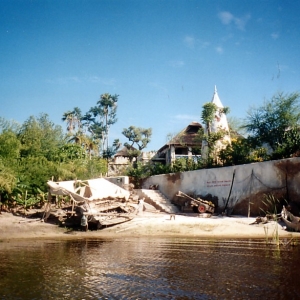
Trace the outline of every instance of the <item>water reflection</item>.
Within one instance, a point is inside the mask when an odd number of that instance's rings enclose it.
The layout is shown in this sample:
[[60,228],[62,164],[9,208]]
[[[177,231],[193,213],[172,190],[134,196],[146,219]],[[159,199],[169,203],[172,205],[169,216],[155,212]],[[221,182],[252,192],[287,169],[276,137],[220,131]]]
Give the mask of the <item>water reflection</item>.
[[0,258],[1,262],[0,277],[0,299],[255,299],[262,297],[269,299],[295,299],[300,298],[300,288],[297,281],[300,264],[300,247],[278,247],[266,246],[263,240],[224,240],[144,238],[123,238],[125,239],[101,240],[42,241],[0,242]]

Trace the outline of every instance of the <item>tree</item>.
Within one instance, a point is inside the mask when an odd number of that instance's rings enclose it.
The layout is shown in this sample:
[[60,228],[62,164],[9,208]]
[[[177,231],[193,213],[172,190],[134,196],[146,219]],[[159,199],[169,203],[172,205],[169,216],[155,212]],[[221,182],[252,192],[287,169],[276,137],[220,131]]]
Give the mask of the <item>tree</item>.
[[78,131],[72,135],[68,140],[68,142],[72,142],[81,147],[85,153],[86,155],[84,156],[90,159],[91,159],[93,155],[95,155],[94,156],[98,154],[98,146],[99,142],[91,136],[88,135],[83,133],[82,131]]
[[[98,154],[98,150],[99,140],[96,139],[92,131],[89,130],[89,120],[92,118],[90,113],[82,117],[81,111],[78,107],[74,107],[73,111],[67,111],[63,116],[62,120],[67,122],[67,127],[68,137],[67,141],[74,143],[82,147],[86,153],[88,158],[91,159],[92,155]],[[92,134],[88,136],[87,131]]]
[[278,93],[272,97],[270,101],[265,101],[263,105],[257,108],[251,108],[248,112],[243,126],[259,147],[265,143],[269,145],[273,151],[285,143],[286,139],[286,132],[293,128],[298,128],[299,126],[300,115],[299,104],[299,93],[293,93],[284,95],[283,93]]
[[102,151],[108,151],[109,139],[109,132],[110,126],[117,122],[116,114],[117,108],[118,95],[112,95],[108,93],[100,95],[100,99],[97,103],[97,106],[91,108],[90,110],[83,118],[88,129],[94,136],[102,141]]
[[[124,145],[128,150],[129,155],[131,158],[132,162],[132,158],[136,158],[141,154],[141,150],[145,148],[147,146],[151,139],[152,133],[152,129],[150,128],[146,129],[138,127],[132,126],[130,126],[130,127],[126,129],[125,127],[122,132],[122,134],[131,142],[129,143],[124,143]],[[135,148],[134,146],[138,147],[138,149],[133,149]]]
[[41,193],[48,191],[46,183],[49,179],[60,180],[83,179],[97,177],[107,172],[106,160],[99,157],[93,157],[86,159],[89,153],[93,151],[89,137],[80,132],[81,126],[75,128],[79,134],[75,135],[77,143],[70,143],[66,142],[61,127],[53,124],[49,119],[47,114],[42,114],[38,117],[30,116],[21,126],[15,126],[0,117],[0,201],[10,203],[18,202],[35,203],[32,199],[38,199]]
[[0,117],[0,132],[10,131],[16,133],[18,132],[20,128],[20,124],[13,120],[11,121],[9,121],[4,118]]
[[216,111],[217,113],[218,108],[214,103],[208,102],[210,103],[205,103],[203,106],[202,115],[201,113],[201,118],[207,130],[207,134],[210,135],[211,131],[211,125],[215,117]]
[[237,139],[245,137],[247,135],[245,130],[243,127],[243,121],[242,119],[230,116],[227,118],[229,129],[231,139]]
[[244,164],[255,162],[260,162],[266,160],[268,157],[265,148],[260,148],[254,147],[250,139],[240,138],[232,139],[230,144],[227,145],[226,148],[220,150],[218,157],[224,166],[228,166]]
[[81,122],[82,117],[81,110],[77,107],[75,107],[72,111],[68,111],[63,114],[62,121],[66,121],[67,125],[67,130],[68,134],[72,134],[76,129],[76,127],[78,132],[81,128],[82,127]]
[[[12,192],[16,184],[16,178],[14,170],[11,168],[4,166],[4,165],[0,159],[0,202],[1,204],[2,194],[8,194]],[[1,213],[1,208],[0,211]]]
[[228,133],[225,129],[221,128],[217,128],[217,129],[213,131],[212,126],[213,122],[215,119],[216,115],[220,116],[223,114],[229,113],[229,107],[220,108],[214,103],[210,102],[204,104],[202,112],[201,117],[206,129],[206,132],[199,132],[199,134],[203,140],[203,141],[207,146],[207,150],[206,159],[209,164],[213,162],[216,158],[216,146],[217,142],[221,140]]
[[0,134],[0,158],[1,158],[6,161],[9,161],[9,164],[11,164],[13,160],[17,160],[19,158],[20,154],[21,144],[19,140],[18,139],[16,134],[10,130],[6,130]]
[[18,161],[20,156],[21,142],[17,139],[17,135],[13,132],[11,127],[9,126],[7,127],[2,127],[3,129],[2,133],[0,133],[0,205],[1,203],[2,196],[12,192],[16,183],[16,172],[18,165]]
[[122,145],[119,139],[115,139],[112,145],[113,146],[108,147],[107,149],[103,151],[103,158],[109,159],[110,158],[114,156],[117,152],[121,146]]
[[[83,180],[87,179],[100,177],[103,174],[107,173],[107,163],[105,159],[98,157],[93,157],[89,160],[83,159],[72,159],[74,160],[68,162],[61,165],[60,172],[60,176],[59,180],[79,179]],[[65,177],[68,176],[67,178]]]
[[22,144],[21,155],[23,157],[30,156],[44,156],[48,158],[49,156],[56,148],[64,143],[63,134],[61,126],[56,125],[50,121],[47,114],[42,114],[38,117],[30,116],[22,125],[18,134],[18,138]]
[[22,157],[19,162],[18,173],[17,177],[18,181],[17,187],[24,192],[26,191],[30,194],[37,194],[39,190],[46,191],[46,183],[51,177],[56,175],[56,164],[48,160],[43,156],[28,156],[26,157]]
[[56,150],[51,153],[50,160],[56,163],[66,163],[74,160],[81,159],[85,159],[86,157],[86,153],[84,149],[79,145],[74,143],[67,143],[55,149]]
[[278,146],[272,154],[272,158],[275,159],[279,159],[293,157],[299,157],[300,155],[300,128],[295,126],[285,132],[283,138],[284,138],[284,142],[280,145],[278,145]]

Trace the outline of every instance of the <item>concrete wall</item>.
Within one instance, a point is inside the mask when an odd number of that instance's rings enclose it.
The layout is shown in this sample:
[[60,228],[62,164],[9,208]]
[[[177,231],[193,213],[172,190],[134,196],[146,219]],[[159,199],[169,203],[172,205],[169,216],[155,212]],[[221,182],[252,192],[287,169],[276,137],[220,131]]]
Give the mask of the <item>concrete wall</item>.
[[273,195],[276,199],[292,201],[300,203],[300,158],[292,158],[290,159],[272,161],[227,167],[200,170],[178,173],[159,175],[148,178],[143,184],[143,188],[147,188],[151,185],[159,185],[159,190],[170,199],[175,199],[177,191],[181,191],[188,194],[204,198],[209,194],[214,197],[214,200],[217,207],[217,211],[221,212],[224,208],[228,199],[228,211],[234,214],[248,215],[249,202],[251,202],[250,207],[250,215],[255,216],[259,215],[267,209],[262,201],[266,202],[266,195]]
[[118,176],[114,177],[105,177],[105,179],[121,187],[125,186],[123,185],[128,185],[129,183],[129,177],[127,176]]

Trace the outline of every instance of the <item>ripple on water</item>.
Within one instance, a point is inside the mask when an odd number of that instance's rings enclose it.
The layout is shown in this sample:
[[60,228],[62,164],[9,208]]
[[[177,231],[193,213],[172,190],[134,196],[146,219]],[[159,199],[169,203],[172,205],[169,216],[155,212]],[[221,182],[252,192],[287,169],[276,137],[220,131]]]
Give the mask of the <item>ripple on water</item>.
[[126,238],[104,240],[96,239],[61,241],[45,241],[0,243],[1,274],[0,287],[0,299],[256,299],[261,296],[267,299],[295,299],[300,298],[300,289],[296,280],[300,264],[300,254],[299,247],[283,247],[279,250],[275,247],[267,246],[263,240],[222,240],[167,238]]

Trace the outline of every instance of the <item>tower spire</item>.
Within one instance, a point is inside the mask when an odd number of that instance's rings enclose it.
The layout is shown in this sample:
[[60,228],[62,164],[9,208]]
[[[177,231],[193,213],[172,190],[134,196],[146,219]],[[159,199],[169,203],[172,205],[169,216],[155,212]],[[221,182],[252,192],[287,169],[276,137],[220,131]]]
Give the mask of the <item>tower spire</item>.
[[217,88],[215,84],[213,97],[211,101],[211,102],[215,104],[217,104],[215,105],[219,108],[223,108],[223,104],[222,104],[217,92]]

